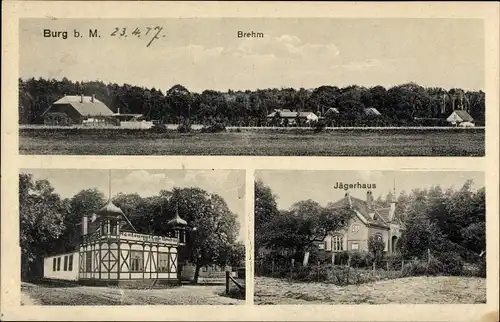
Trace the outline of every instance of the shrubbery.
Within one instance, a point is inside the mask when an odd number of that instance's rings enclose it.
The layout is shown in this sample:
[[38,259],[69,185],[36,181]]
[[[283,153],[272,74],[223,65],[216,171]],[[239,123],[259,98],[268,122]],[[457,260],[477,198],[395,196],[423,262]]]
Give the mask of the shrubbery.
[[214,133],[225,132],[226,130],[226,128],[224,124],[220,122],[217,122],[213,124],[212,125],[203,127],[201,130],[202,133]]
[[191,132],[192,128],[191,129],[191,124],[187,122],[183,122],[177,127],[177,131],[180,133],[187,133]]
[[454,253],[444,253],[439,255],[439,260],[442,264],[442,274],[447,275],[462,275],[462,274],[464,270],[464,262],[462,258],[458,254]]

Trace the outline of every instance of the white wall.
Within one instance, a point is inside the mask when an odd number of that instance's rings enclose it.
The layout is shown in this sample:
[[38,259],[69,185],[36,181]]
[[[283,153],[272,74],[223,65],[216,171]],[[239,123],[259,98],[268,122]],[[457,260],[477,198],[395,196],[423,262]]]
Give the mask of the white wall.
[[[56,256],[52,256],[44,258],[44,278],[56,279],[65,280],[71,280],[73,281],[78,280],[79,264],[79,252],[74,252],[70,253],[61,254]],[[70,255],[73,255],[72,262],[72,271],[69,270],[70,264]],[[67,257],[67,263],[66,272],[64,269],[64,265],[65,257]],[[56,258],[56,269],[54,272],[53,262]],[[57,264],[58,259],[60,260],[60,264],[57,268]]]

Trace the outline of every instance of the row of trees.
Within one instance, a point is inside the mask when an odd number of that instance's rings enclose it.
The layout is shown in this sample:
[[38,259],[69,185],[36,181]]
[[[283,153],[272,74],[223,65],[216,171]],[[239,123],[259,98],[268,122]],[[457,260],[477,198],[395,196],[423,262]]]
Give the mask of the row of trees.
[[[139,87],[126,84],[107,84],[98,81],[88,82],[74,82],[64,78],[60,80],[33,79],[19,79],[19,123],[26,124],[41,122],[40,116],[52,103],[65,95],[94,95],[113,110],[144,115],[148,119],[159,120],[165,123],[198,123],[209,124],[215,122],[236,126],[263,126],[269,123],[267,116],[276,109],[289,109],[293,111],[311,111],[327,118],[327,122],[332,125],[361,125],[367,123],[374,123],[384,125],[404,125],[414,123],[416,119],[443,119],[456,109],[463,109],[468,111],[478,124],[484,124],[485,116],[485,93],[481,91],[467,91],[456,88],[448,90],[436,87],[426,88],[413,83],[404,84],[387,89],[381,86],[377,86],[369,88],[355,85],[342,88],[335,86],[323,86],[313,89],[280,88],[221,92],[207,89],[201,93],[193,93],[181,85],[175,85],[164,93],[160,89]],[[367,117],[363,109],[371,107],[376,108],[382,115],[378,117]],[[328,113],[329,108],[337,108],[340,114]]]
[[[176,209],[189,224],[197,228],[196,233],[191,234],[181,256],[196,264],[195,281],[201,266],[211,264],[239,266],[244,259],[244,245],[236,241],[239,227],[236,217],[229,209],[225,201],[218,194],[211,194],[199,188],[175,188],[171,191],[161,190],[158,195],[144,198],[137,194],[117,194],[112,201],[123,210],[138,231],[145,234],[168,235],[167,221],[174,217]],[[80,191],[71,198],[60,198],[48,180],[33,181],[32,175],[23,173],[19,177],[20,227],[20,237],[22,268],[22,277],[27,278],[41,276],[43,264],[43,255],[72,251],[77,247],[81,233],[81,222],[83,215],[90,215],[98,211],[108,200],[98,189],[88,189]]]
[[[406,258],[424,258],[428,253],[448,255],[452,252],[465,260],[477,259],[477,255],[484,251],[486,242],[485,233],[485,188],[472,191],[472,181],[467,181],[459,190],[451,188],[444,190],[438,185],[427,189],[415,189],[408,193],[403,191],[397,199],[396,216],[402,222],[404,230],[398,245],[399,254]],[[305,253],[317,248],[314,242],[322,241],[326,234],[345,228],[353,213],[348,209],[332,209],[330,204],[324,207],[311,200],[299,201],[288,210],[278,210],[276,197],[268,186],[258,180],[255,185],[255,228],[256,250],[263,248],[281,254],[300,259]],[[374,201],[376,207],[387,207],[392,197],[389,193],[386,198],[380,197]],[[372,253],[377,253],[384,245],[377,246],[375,241],[371,241],[369,246]]]

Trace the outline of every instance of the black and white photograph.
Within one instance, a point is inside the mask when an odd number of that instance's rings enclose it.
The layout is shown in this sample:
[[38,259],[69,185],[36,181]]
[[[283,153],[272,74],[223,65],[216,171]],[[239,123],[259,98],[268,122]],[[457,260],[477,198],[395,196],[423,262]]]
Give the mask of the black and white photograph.
[[234,305],[245,304],[245,219],[244,214],[245,172],[237,170],[99,170],[77,169],[20,169],[19,180],[21,270],[21,305]]
[[484,22],[480,19],[410,18],[217,18],[117,19],[21,19],[19,23],[19,153],[25,155],[208,155],[288,156],[484,156],[486,115]]
[[254,303],[258,305],[306,304],[471,304],[486,303],[486,197],[484,172],[422,171],[338,171],[258,170],[255,176],[255,259]]

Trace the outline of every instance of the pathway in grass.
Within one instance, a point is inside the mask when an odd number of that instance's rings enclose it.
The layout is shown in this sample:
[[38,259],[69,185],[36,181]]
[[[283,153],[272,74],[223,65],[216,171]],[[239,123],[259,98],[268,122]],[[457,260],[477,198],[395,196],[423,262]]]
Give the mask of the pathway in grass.
[[255,277],[255,287],[254,304],[390,304],[463,304],[486,303],[486,278],[468,277],[439,276],[440,277],[413,277],[396,279],[358,285],[349,285],[344,287],[323,283],[293,283],[281,279],[262,277]]
[[180,287],[165,289],[154,289],[150,290],[146,289],[124,289],[109,287],[90,287],[86,286],[64,287],[58,287],[39,285],[27,283],[22,283],[21,288],[24,299],[33,299],[23,304],[26,305],[35,304],[48,305],[233,305],[244,304],[246,301],[223,296],[225,285],[184,285]]

